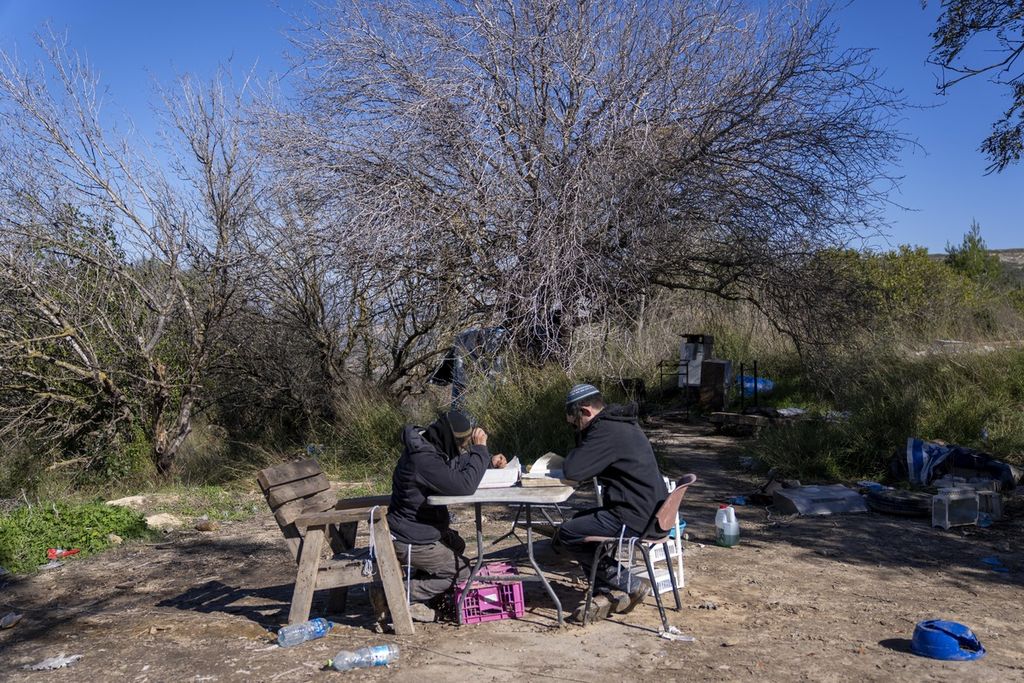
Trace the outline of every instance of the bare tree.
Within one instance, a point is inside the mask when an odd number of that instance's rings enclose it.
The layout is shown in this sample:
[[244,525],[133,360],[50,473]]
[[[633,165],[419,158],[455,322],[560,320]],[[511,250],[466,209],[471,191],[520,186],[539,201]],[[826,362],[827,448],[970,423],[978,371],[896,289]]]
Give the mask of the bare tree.
[[555,0],[486,0],[430,4],[395,1],[342,3],[297,37],[308,69],[301,101],[271,131],[277,160],[325,206],[357,207],[366,253],[381,263],[427,264],[434,277],[455,272],[449,291],[473,304],[472,316],[508,326],[521,345],[542,357],[564,354],[574,326],[607,316],[627,316],[648,287],[659,285],[759,300],[769,312],[782,311],[769,302],[819,247],[842,242],[877,225],[877,210],[887,190],[885,170],[899,142],[892,120],[899,98],[879,86],[864,53],[836,50],[826,14],[800,6],[759,13],[740,2],[566,2]]
[[253,163],[241,139],[232,112],[233,101],[216,84],[204,93],[185,78],[167,102],[170,121],[178,134],[176,177],[168,175],[111,132],[101,119],[102,92],[87,64],[66,49],[63,39],[40,41],[50,61],[31,70],[8,55],[0,55],[0,113],[4,130],[0,143],[0,195],[5,210],[0,219],[0,285],[6,295],[0,305],[0,352],[5,360],[0,378],[4,393],[15,398],[0,407],[0,433],[19,430],[63,451],[80,452],[84,439],[108,440],[137,426],[151,443],[153,461],[160,473],[168,472],[191,427],[203,394],[205,376],[225,320],[235,313],[239,271],[238,236],[244,231],[254,199]]

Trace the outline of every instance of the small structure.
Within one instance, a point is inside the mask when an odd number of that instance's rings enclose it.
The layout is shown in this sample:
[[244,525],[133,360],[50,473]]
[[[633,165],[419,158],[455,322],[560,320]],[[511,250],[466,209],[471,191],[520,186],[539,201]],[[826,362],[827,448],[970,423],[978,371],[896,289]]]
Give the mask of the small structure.
[[694,334],[682,335],[680,347],[680,356],[678,378],[679,389],[696,388],[701,386],[702,366],[704,360],[713,358],[713,345],[714,339],[712,335]]

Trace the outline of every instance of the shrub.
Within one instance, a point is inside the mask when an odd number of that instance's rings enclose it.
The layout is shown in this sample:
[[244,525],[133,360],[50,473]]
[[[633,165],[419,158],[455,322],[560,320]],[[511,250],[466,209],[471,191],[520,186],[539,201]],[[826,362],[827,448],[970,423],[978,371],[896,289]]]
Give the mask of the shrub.
[[101,449],[101,454],[95,459],[88,475],[82,480],[87,484],[101,484],[129,486],[136,485],[153,476],[155,472],[151,456],[152,452],[152,445],[141,426],[135,424],[128,429],[126,434],[119,434]]
[[[811,421],[764,433],[754,447],[760,458],[792,475],[810,479],[846,479],[883,476],[892,455],[901,453],[907,438],[913,436],[982,449],[1011,462],[1024,461],[1024,351],[1005,352],[918,357],[866,357],[842,366],[843,382],[831,382],[839,388],[835,399],[837,408],[850,411],[849,420],[830,422]],[[989,434],[987,443],[982,436],[983,428]]]
[[126,508],[109,506],[101,502],[83,503],[42,503],[37,505],[21,507],[0,518],[0,565],[15,573],[31,572],[46,561],[46,548],[57,547],[68,549],[79,548],[83,556],[102,550],[109,546],[108,535],[113,533],[125,538],[144,538],[150,534],[143,515]]
[[351,393],[339,404],[337,425],[323,436],[323,444],[310,444],[306,451],[311,455],[317,455],[324,467],[332,474],[348,480],[363,479],[372,490],[389,489],[391,473],[401,451],[400,432],[409,419],[401,407],[391,398],[379,391],[371,388],[365,388]]

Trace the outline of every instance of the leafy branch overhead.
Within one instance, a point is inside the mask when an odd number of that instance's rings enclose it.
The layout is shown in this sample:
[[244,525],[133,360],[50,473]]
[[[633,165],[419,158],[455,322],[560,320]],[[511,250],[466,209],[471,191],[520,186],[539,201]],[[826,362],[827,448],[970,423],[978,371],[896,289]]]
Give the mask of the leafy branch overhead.
[[941,0],[941,11],[936,29],[931,35],[933,42],[931,61],[943,69],[943,77],[937,89],[942,93],[968,78],[983,76],[993,83],[1007,88],[1011,104],[993,125],[993,132],[981,143],[981,150],[989,158],[988,172],[999,172],[1019,161],[1024,150],[1024,65],[1019,61],[1024,49],[1024,4],[1018,0]]

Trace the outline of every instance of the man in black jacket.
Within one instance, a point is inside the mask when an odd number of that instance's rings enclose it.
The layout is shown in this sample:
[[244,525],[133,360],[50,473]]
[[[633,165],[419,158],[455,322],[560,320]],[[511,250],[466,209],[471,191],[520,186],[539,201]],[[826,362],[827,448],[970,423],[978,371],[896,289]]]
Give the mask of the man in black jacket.
[[449,411],[424,430],[408,425],[402,433],[404,450],[394,470],[391,500],[387,516],[398,558],[406,570],[413,619],[433,622],[436,598],[452,588],[457,581],[469,578],[469,561],[463,554],[466,544],[456,531],[450,528],[448,507],[429,505],[426,500],[429,495],[468,495],[475,492],[488,466],[503,467],[505,458],[500,455],[490,456],[487,447],[487,433],[479,427],[474,428],[468,418],[458,411]]
[[[556,549],[563,549],[576,559],[589,577],[596,544],[583,541],[587,536],[621,537],[628,538],[652,533],[655,513],[668,496],[667,488],[660,472],[650,442],[638,425],[636,404],[606,406],[598,389],[588,383],[572,387],[566,399],[566,417],[577,433],[577,447],[568,453],[563,466],[564,477],[571,480],[584,481],[596,477],[603,488],[603,506],[582,512],[560,526],[554,540]],[[612,604],[620,611],[628,611],[646,596],[647,591],[645,587],[627,596],[613,596]]]

